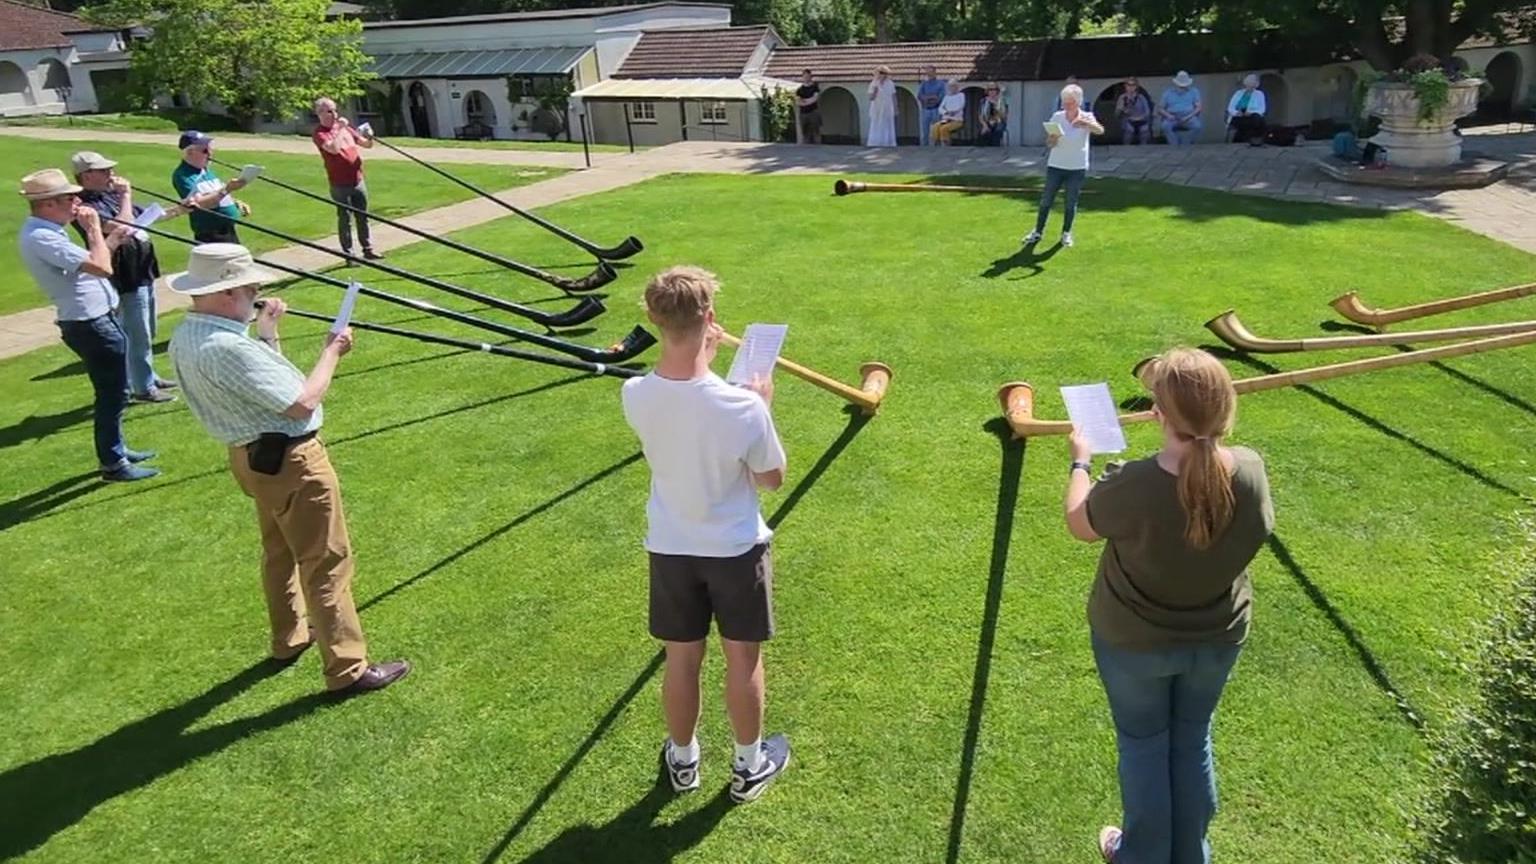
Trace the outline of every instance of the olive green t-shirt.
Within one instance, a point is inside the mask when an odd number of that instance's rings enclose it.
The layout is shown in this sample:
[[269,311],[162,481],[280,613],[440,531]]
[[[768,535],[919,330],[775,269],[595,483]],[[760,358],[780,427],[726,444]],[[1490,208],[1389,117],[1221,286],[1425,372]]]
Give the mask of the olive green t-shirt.
[[1208,549],[1194,549],[1184,538],[1187,521],[1178,496],[1176,476],[1160,468],[1155,457],[1131,462],[1093,486],[1087,500],[1087,516],[1095,532],[1106,539],[1087,608],[1093,633],[1114,646],[1138,649],[1154,649],[1194,643],[1239,644],[1246,638],[1250,622],[1252,593],[1247,567],[1273,529],[1274,517],[1263,459],[1252,450],[1234,446],[1233,487],[1235,506],[1232,522]]

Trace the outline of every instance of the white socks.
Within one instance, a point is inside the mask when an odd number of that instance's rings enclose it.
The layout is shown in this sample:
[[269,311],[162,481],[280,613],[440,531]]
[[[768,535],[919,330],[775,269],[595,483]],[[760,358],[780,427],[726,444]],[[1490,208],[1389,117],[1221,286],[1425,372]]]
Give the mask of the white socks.
[[736,743],[734,765],[737,770],[744,770],[750,772],[755,772],[761,767],[763,759],[761,744],[761,738],[746,744]]
[[680,746],[674,741],[669,741],[668,761],[675,766],[681,766],[690,765],[698,762],[700,758],[700,748],[696,736],[685,746]]

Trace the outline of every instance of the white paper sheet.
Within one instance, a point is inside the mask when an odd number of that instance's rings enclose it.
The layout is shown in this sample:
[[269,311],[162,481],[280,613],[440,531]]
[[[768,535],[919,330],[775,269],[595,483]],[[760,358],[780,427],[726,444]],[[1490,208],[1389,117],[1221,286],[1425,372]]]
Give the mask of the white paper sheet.
[[787,325],[763,324],[750,324],[745,331],[726,379],[729,383],[743,385],[751,383],[756,377],[771,378],[774,367],[787,333]]
[[1052,121],[1044,121],[1043,124],[1044,129],[1047,135],[1054,135],[1059,136],[1063,134],[1063,129],[1060,124]]
[[140,228],[146,227],[151,225],[165,215],[165,209],[158,203],[152,203],[143,208],[142,212],[134,219],[134,225]]
[[331,334],[341,333],[349,324],[357,298],[362,287],[361,283],[351,282],[348,286],[334,321],[330,329]]
[[366,138],[372,138],[374,134],[370,122],[365,122],[354,128]]
[[247,184],[252,182],[259,177],[263,170],[261,166],[249,164],[244,166],[238,178]]
[[1120,453],[1128,448],[1118,417],[1118,413],[1107,383],[1102,382],[1095,384],[1064,386],[1060,388],[1070,421],[1083,432],[1094,454]]

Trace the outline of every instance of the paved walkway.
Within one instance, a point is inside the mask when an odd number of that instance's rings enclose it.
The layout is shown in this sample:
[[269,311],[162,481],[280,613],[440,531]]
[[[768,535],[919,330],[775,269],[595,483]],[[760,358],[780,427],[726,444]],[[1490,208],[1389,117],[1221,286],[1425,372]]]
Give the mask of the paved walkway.
[[[1313,163],[1329,151],[1321,143],[1289,148],[1205,145],[1179,151],[1165,146],[1094,148],[1094,175],[1151,180],[1243,194],[1382,209],[1410,209],[1441,218],[1536,254],[1536,132],[1493,129],[1468,132],[1466,150],[1513,163],[1507,180],[1484,189],[1435,192],[1355,186],[1326,178]],[[534,208],[585,195],[617,189],[665,173],[813,174],[1026,175],[1044,172],[1042,148],[901,148],[889,149],[712,142],[687,142],[635,153],[594,153],[592,168],[498,194],[521,207]],[[583,167],[582,153],[455,148],[412,148],[412,152],[432,162]],[[0,317],[0,359],[58,342],[50,308]],[[502,217],[506,212],[488,200],[476,199],[417,214],[403,220],[414,227],[444,234]],[[240,136],[222,139],[223,150],[314,153],[308,140],[292,136]],[[0,134],[51,140],[100,140],[102,133],[84,129],[0,127]],[[329,256],[292,246],[263,256],[297,267],[315,270],[332,262]],[[379,225],[374,231],[377,245],[386,250],[420,241],[400,231]],[[114,140],[174,145],[174,136],[155,133],[111,133]],[[181,298],[162,296],[161,309],[178,308]],[[368,158],[402,158],[376,148]],[[317,241],[334,247],[335,236]]]

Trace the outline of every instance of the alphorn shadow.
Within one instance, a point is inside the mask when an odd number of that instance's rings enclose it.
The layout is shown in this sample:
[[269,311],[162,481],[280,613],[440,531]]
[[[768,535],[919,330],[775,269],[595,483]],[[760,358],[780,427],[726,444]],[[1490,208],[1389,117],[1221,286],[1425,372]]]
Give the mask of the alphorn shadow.
[[776,529],[833,463],[851,443],[854,438],[867,424],[871,417],[865,415],[854,406],[850,405],[844,409],[849,418],[843,430],[806,473],[766,522],[769,527]]
[[108,484],[100,480],[98,472],[88,471],[56,482],[46,487],[0,504],[0,532],[48,513],[68,502],[103,488]]
[[984,712],[993,651],[1012,536],[1018,493],[1027,441],[1014,439],[1010,428],[1003,418],[993,418],[982,428],[998,437],[1001,447],[1001,459],[988,583],[978,642],[969,709],[950,824],[946,857],[947,864],[956,864],[960,854],[969,793]]
[[417,357],[399,360],[355,369],[349,369],[333,376],[333,380],[358,377],[392,369],[440,360],[466,354],[477,353],[467,349],[454,349]]
[[27,441],[39,440],[55,433],[91,421],[94,407],[89,403],[57,413],[40,415],[35,414],[27,416],[11,426],[0,429],[0,449],[16,446]]

